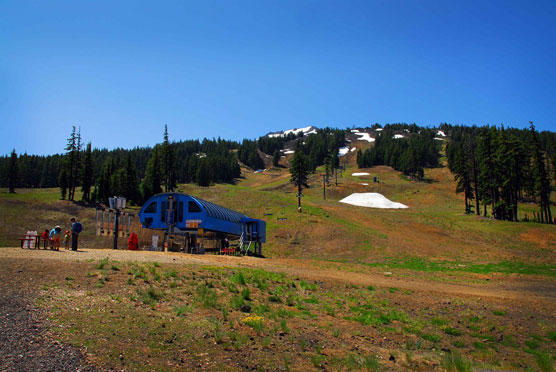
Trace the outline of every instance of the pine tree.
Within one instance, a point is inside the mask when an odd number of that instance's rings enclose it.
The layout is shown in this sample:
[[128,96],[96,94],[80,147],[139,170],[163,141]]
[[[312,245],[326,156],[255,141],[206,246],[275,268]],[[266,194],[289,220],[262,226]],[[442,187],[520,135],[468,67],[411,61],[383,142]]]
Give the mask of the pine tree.
[[145,173],[145,177],[141,185],[141,189],[143,201],[145,201],[155,194],[162,192],[161,185],[161,175],[160,171],[161,161],[159,146],[155,146],[152,153],[151,157],[147,164],[147,167]]
[[278,167],[279,166],[280,154],[279,150],[277,149],[274,151],[272,163],[274,167]]
[[80,135],[76,131],[76,127],[72,125],[72,131],[70,136],[67,140],[67,144],[65,148],[67,151],[66,155],[67,161],[63,162],[64,170],[66,175],[68,195],[68,200],[74,201],[74,197],[75,187],[77,183],[78,174],[79,166],[79,157]]
[[[66,197],[67,193],[67,184],[68,184],[67,180],[68,178],[66,172],[66,167],[62,167],[62,168],[59,174],[59,185],[61,193],[61,198],[63,201]],[[66,161],[66,159],[63,160]]]
[[196,181],[198,185],[204,187],[208,187],[210,184],[210,176],[209,169],[206,158],[203,158],[200,162],[196,175]]
[[7,173],[9,193],[15,193],[15,189],[18,183],[19,176],[18,173],[18,158],[15,148],[11,153],[10,160],[9,160]]
[[162,146],[161,147],[162,169],[162,182],[164,186],[166,192],[171,191],[177,187],[176,176],[176,158],[174,149],[169,141],[167,126],[166,124],[165,127]]
[[90,196],[90,192],[92,184],[93,176],[93,167],[91,143],[90,141],[87,145],[85,154],[84,159],[81,180],[82,200],[89,202],[91,198]]
[[130,204],[133,203],[137,204],[140,202],[139,197],[139,187],[136,168],[131,158],[131,152],[128,152],[126,161],[125,172],[125,189],[123,194],[124,196]]
[[298,208],[301,212],[301,204],[302,188],[308,188],[308,178],[309,170],[307,164],[307,160],[305,155],[301,149],[298,149],[290,161],[290,171],[291,177],[290,181],[296,185],[298,189]]
[[535,193],[539,198],[539,202],[541,222],[548,223],[552,223],[552,218],[550,204],[550,193],[551,193],[549,177],[545,164],[545,157],[540,148],[538,137],[532,122],[530,124],[530,128],[532,140],[532,160],[535,189]]

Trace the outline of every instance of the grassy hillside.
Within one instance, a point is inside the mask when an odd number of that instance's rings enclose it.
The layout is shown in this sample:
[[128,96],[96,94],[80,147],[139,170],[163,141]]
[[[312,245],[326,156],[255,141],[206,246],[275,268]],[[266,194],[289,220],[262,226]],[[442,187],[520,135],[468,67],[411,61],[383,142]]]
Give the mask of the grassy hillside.
[[[244,178],[236,185],[222,184],[204,188],[190,184],[178,186],[180,190],[267,221],[268,242],[264,247],[264,254],[269,257],[313,258],[344,262],[372,264],[394,261],[399,263],[417,258],[422,262],[469,264],[489,264],[509,261],[530,264],[556,264],[556,233],[553,226],[533,223],[513,223],[463,215],[462,198],[454,193],[453,177],[445,167],[426,171],[427,182],[412,182],[390,168],[382,166],[364,170],[372,175],[364,177],[354,177],[353,159],[349,159],[348,168],[338,180],[338,186],[331,185],[327,190],[327,199],[323,201],[321,179],[318,174],[311,176],[311,187],[304,191],[302,214],[297,213],[295,190],[289,182],[289,174],[286,168],[273,169],[257,174],[244,170]],[[94,208],[88,208],[79,204],[58,200],[58,189],[24,190],[12,195],[0,189],[0,246],[13,246],[17,244],[17,238],[27,230],[39,230],[59,224],[64,228],[69,228],[69,217],[79,215],[86,228],[81,238],[85,247],[111,247],[112,238],[98,238],[94,236]],[[411,208],[403,210],[384,210],[351,206],[337,202],[354,192],[379,192],[394,201],[404,203]],[[141,229],[136,218],[133,229],[139,233],[141,246],[149,244],[151,231]],[[535,206],[523,204],[520,208],[521,217],[532,214]],[[371,182],[376,175],[380,183]]]

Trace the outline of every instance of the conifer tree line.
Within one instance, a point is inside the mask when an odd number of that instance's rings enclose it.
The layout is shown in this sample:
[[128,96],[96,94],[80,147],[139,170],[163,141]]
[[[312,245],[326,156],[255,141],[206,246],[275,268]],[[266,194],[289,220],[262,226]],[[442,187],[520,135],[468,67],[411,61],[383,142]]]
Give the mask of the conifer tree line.
[[457,185],[456,192],[463,193],[465,202],[465,212],[486,216],[491,216],[496,219],[512,221],[518,221],[518,202],[533,202],[539,204],[539,211],[531,218],[544,223],[555,223],[550,208],[550,195],[556,185],[556,133],[548,132],[538,133],[532,123],[530,128],[525,130],[490,127],[481,127],[447,126],[446,130],[450,132],[450,140],[446,147],[446,154],[450,171],[454,174]]
[[[366,168],[378,165],[387,165],[401,172],[415,180],[422,180],[424,177],[424,167],[433,168],[439,166],[440,152],[441,145],[435,139],[435,130],[424,128],[420,128],[415,125],[399,125],[386,125],[381,132],[377,132],[374,146],[366,150],[358,150],[357,155],[357,163],[359,168]],[[404,138],[394,138],[395,132],[402,129],[408,130],[404,133]]]

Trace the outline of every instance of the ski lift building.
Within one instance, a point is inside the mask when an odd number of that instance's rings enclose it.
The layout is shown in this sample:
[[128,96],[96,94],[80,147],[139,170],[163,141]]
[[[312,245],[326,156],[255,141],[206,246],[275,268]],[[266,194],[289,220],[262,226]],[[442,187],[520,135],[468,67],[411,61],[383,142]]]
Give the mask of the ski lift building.
[[251,218],[246,215],[184,193],[162,193],[153,196],[144,204],[139,213],[139,217],[143,228],[159,230],[164,230],[172,234],[184,235],[189,234],[197,235],[201,232],[216,239],[225,238],[232,240],[240,239],[240,249],[244,246],[248,247],[245,252],[253,245],[256,255],[262,255],[262,243],[266,243],[266,223],[262,220]]

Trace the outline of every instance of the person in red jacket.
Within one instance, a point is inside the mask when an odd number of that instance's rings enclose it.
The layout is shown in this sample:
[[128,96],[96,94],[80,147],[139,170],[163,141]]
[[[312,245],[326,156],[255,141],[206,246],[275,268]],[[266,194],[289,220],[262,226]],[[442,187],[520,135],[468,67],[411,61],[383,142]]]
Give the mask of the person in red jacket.
[[136,233],[134,232],[132,232],[128,240],[128,250],[138,250],[138,237]]
[[43,244],[43,249],[47,249],[50,241],[49,234],[49,230],[46,229],[42,234]]

